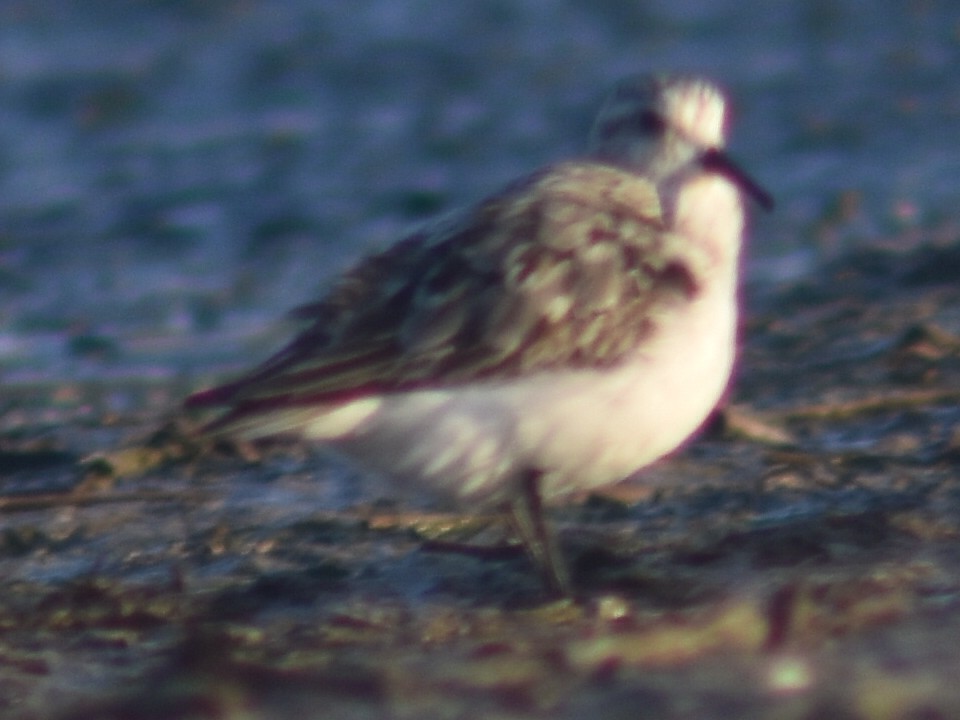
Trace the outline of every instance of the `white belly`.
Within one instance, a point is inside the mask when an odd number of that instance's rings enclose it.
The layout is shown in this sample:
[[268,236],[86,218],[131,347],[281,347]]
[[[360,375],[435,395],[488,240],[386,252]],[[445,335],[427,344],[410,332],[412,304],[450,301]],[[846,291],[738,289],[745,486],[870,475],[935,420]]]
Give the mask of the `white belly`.
[[616,368],[543,373],[506,382],[478,384],[456,389],[428,390],[387,395],[366,407],[363,417],[346,436],[332,439],[322,420],[304,434],[326,440],[359,463],[406,484],[411,482],[461,502],[499,502],[512,494],[522,474],[532,468],[542,472],[541,493],[548,498],[615,483],[675,449],[699,427],[725,391],[733,362],[736,318],[735,298],[732,288],[723,293],[709,293],[665,320],[662,328],[640,351]]

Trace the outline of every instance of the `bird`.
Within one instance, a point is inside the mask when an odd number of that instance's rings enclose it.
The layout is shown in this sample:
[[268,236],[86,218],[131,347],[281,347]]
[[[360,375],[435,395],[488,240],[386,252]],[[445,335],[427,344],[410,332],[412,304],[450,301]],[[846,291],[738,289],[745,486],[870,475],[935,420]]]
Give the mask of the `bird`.
[[617,83],[600,107],[583,154],[547,165],[467,208],[448,214],[361,260],[332,282],[322,297],[291,312],[304,326],[287,345],[242,377],[186,398],[187,409],[219,409],[202,433],[245,439],[288,435],[327,445],[363,468],[472,510],[500,509],[506,514],[548,592],[569,596],[572,582],[553,530],[544,517],[544,504],[618,483],[678,448],[700,428],[726,392],[736,357],[739,269],[747,197],[769,210],[773,198],[725,154],[727,100],[717,84],[696,75],[666,74],[631,76]]

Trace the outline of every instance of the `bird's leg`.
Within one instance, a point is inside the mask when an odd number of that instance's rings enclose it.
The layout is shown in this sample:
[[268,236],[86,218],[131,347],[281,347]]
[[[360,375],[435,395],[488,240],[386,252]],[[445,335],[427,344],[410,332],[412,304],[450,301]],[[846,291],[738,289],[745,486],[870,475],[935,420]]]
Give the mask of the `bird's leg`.
[[508,507],[512,523],[524,547],[537,569],[549,591],[562,596],[570,595],[570,580],[567,568],[557,546],[556,539],[544,520],[539,489],[540,471],[531,470],[525,473],[520,484],[519,491],[509,502]]

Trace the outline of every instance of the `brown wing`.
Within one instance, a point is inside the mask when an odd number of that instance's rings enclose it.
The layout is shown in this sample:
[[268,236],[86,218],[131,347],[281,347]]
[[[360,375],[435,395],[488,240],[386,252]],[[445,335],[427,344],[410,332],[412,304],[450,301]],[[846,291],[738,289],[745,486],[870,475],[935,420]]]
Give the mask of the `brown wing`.
[[235,411],[335,401],[371,392],[384,392],[482,379],[504,378],[541,369],[610,365],[640,343],[663,306],[696,294],[700,265],[695,250],[665,228],[655,186],[644,178],[605,164],[580,162],[556,165],[513,186],[438,230],[414,235],[382,253],[370,256],[340,279],[324,299],[294,312],[311,324],[289,345],[246,378],[196,396],[192,404],[239,404]]

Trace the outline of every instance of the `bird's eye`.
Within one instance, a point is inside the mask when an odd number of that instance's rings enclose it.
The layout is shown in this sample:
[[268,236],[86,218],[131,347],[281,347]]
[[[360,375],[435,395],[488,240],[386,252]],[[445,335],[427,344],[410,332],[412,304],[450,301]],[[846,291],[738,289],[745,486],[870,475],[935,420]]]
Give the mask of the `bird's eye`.
[[647,135],[658,135],[663,133],[666,128],[666,123],[660,115],[653,111],[648,110],[641,113],[638,118],[638,128]]

